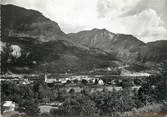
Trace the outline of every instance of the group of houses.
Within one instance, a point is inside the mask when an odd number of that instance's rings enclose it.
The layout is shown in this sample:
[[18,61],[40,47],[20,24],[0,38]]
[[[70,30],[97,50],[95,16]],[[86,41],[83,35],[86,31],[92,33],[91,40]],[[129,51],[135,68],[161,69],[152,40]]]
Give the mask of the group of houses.
[[92,83],[92,84],[98,81],[99,86],[104,84],[103,80],[99,79],[100,75],[88,76],[90,75],[63,75],[57,76],[55,77],[54,75],[50,74],[45,74],[41,75],[35,74],[31,74],[17,75],[13,74],[11,75],[5,75],[1,76],[0,82],[1,81],[7,81],[14,82],[19,85],[21,84],[24,85],[32,84],[36,81],[40,81],[44,82],[48,84],[53,83],[65,84],[69,82],[71,83],[78,82],[82,82],[84,80],[88,82],[88,83]]
[[45,74],[44,79],[45,83],[58,83],[65,84],[69,82],[72,83],[78,82],[82,82],[84,80],[88,83],[92,83],[93,84],[97,81],[99,85],[104,85],[104,84],[103,80],[99,79],[99,76],[94,76],[94,77],[87,75],[78,75],[64,76],[60,78],[53,78],[55,77],[51,78],[48,78],[48,75]]
[[[107,84],[108,85],[116,85],[121,82],[122,82],[123,79],[127,79],[122,77],[124,77],[123,75],[117,76],[119,75],[114,76],[110,76],[94,75],[78,75],[70,74],[55,76],[52,74],[41,74],[43,75],[36,74],[32,74],[18,75],[12,74],[14,75],[1,76],[1,81],[12,81],[19,85],[20,84],[26,85],[31,84],[32,84],[36,81],[40,81],[44,82],[48,84],[61,84],[59,85],[67,84],[72,83],[70,84],[75,84],[80,82],[80,83],[84,81],[88,84],[103,85]],[[144,74],[144,76],[148,77],[149,76],[148,74]],[[128,76],[128,78],[132,77],[134,76]],[[135,77],[138,77],[138,75],[136,76],[135,74]]]
[[[91,86],[91,91],[102,91],[104,87],[104,85],[106,89],[110,91],[117,90],[115,91],[123,90],[122,86],[118,86],[117,84],[124,81],[123,80],[121,77],[120,79],[114,78],[108,78],[111,79],[106,82],[112,84],[110,85],[106,85],[106,83],[105,79],[103,79],[101,75],[92,75],[94,76],[88,75],[68,75],[70,74],[60,76],[58,77],[52,76],[52,74],[48,74],[38,75],[34,74],[26,75],[16,75],[15,74],[11,75],[1,76],[1,81],[12,81],[17,83],[18,84],[26,85],[31,84],[35,81],[40,80],[46,83],[47,84],[54,84],[59,83],[63,85],[64,84],[71,84],[80,83],[86,80],[87,84],[94,84],[92,88]],[[2,106],[3,110],[3,112],[7,112],[14,111],[16,107],[16,105],[14,102],[10,101],[5,101]],[[80,91],[83,90],[79,87],[73,87],[67,86],[69,87],[66,87],[69,92],[72,88],[76,90],[76,91]],[[142,86],[135,86],[135,85],[130,88],[133,90],[140,90],[138,89]],[[54,103],[54,106],[55,107],[56,107],[60,106],[58,105],[55,106],[56,103]],[[41,107],[42,110],[46,105],[42,106]],[[144,76],[149,76],[148,74],[144,74]],[[53,106],[48,104],[47,106]],[[131,79],[130,81],[132,81]]]

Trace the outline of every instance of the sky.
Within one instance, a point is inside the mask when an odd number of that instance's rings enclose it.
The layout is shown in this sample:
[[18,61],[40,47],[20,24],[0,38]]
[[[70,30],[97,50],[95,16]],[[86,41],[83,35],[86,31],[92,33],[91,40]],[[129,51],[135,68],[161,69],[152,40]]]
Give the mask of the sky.
[[167,0],[2,0],[2,4],[12,4],[20,6],[29,9],[33,9],[42,12],[45,16],[58,23],[61,29],[66,33],[73,33],[78,32],[84,30],[90,30],[96,28],[102,29],[104,28],[112,32],[117,33],[131,34],[135,36],[139,39],[145,42],[160,40],[167,40]]

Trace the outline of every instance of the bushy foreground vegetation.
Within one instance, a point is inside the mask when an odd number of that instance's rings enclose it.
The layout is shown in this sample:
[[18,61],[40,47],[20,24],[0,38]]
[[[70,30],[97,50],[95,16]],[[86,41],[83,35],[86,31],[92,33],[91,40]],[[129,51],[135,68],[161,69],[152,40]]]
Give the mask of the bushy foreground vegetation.
[[[39,105],[56,101],[63,103],[58,109],[51,109],[49,114],[45,113],[41,114],[41,116],[113,116],[114,113],[132,111],[150,104],[161,103],[167,100],[167,66],[163,66],[162,73],[161,75],[153,76],[148,78],[138,91],[133,91],[129,89],[128,84],[123,90],[117,91],[115,90],[111,92],[104,88],[103,91],[98,91],[91,93],[90,91],[90,87],[82,84],[83,90],[80,92],[75,92],[74,88],[68,92],[62,87],[57,86],[49,87],[46,83],[42,82],[36,82],[30,85],[18,85],[12,82],[8,81],[4,81],[1,83],[2,93],[1,91],[2,97],[2,101],[10,100],[16,102],[18,105],[17,111],[26,113],[26,115],[31,115],[35,116],[39,115]],[[166,112],[165,107],[162,111]]]

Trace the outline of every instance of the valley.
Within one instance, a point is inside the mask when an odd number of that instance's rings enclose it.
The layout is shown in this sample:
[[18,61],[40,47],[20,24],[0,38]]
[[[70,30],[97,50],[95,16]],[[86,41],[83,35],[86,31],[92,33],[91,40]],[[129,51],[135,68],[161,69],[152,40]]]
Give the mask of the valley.
[[15,5],[8,4],[6,5],[1,5],[2,22],[0,27],[2,27],[0,44],[1,64],[1,105],[2,109],[1,113],[5,115],[5,113],[16,112],[20,117],[31,116],[37,117],[72,116],[80,117],[85,116],[97,117],[95,116],[115,117],[117,112],[121,114],[131,112],[149,105],[160,103],[163,108],[159,110],[163,112],[166,105],[167,96],[166,94],[167,88],[167,40],[162,40],[146,43],[132,35],[128,34],[113,33],[105,29],[99,29],[95,28],[90,30],[84,30],[77,33],[73,33],[67,34],[62,31],[58,23],[46,17],[38,11],[30,9],[26,9]]

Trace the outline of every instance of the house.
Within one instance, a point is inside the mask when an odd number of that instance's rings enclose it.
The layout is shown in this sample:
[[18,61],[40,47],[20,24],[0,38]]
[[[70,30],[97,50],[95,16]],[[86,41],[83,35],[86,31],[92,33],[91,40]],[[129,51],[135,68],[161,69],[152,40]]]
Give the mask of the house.
[[47,103],[45,105],[41,105],[39,106],[40,112],[41,113],[46,113],[44,112],[48,113],[52,110],[50,109],[54,109],[58,110],[59,108],[63,103],[59,102],[55,101],[57,102]]
[[107,67],[107,71],[111,71],[113,70],[109,67]]
[[16,106],[15,102],[9,101],[5,101],[3,105],[2,106],[4,114],[5,112],[9,112],[14,111]]
[[53,106],[58,107],[62,105],[64,103],[56,101],[51,103],[46,103],[47,106]]
[[58,107],[51,106],[45,105],[41,105],[40,107],[39,105],[40,113],[50,113],[51,109],[58,109]]
[[99,85],[104,85],[103,79],[102,81],[101,78],[98,82]]
[[45,77],[45,83],[50,83],[57,82],[57,79],[48,79],[47,75],[45,73],[44,79]]

